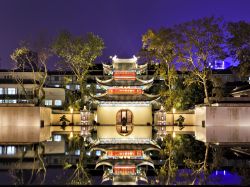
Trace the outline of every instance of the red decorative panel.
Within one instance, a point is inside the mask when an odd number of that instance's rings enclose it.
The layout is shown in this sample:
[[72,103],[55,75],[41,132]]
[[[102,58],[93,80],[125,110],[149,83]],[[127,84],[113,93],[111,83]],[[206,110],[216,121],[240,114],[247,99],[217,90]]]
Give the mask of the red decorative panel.
[[136,166],[134,165],[115,165],[113,169],[115,174],[122,175],[134,175],[136,172]]
[[116,71],[113,73],[114,79],[115,80],[136,80],[136,72],[126,71]]
[[107,155],[110,156],[141,156],[143,155],[143,151],[141,150],[109,150],[108,152],[107,150]]
[[108,89],[108,94],[113,95],[139,95],[143,94],[143,90],[139,88],[112,88]]

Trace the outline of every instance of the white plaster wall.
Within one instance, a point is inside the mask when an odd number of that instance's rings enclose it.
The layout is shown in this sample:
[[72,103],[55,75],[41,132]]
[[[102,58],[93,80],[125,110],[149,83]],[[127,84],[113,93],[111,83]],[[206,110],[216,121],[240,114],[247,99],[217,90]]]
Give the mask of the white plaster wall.
[[56,142],[52,141],[47,141],[49,142],[45,142],[45,154],[58,154],[62,153],[61,154],[65,153],[65,141]]
[[[41,129],[40,126],[41,115],[40,111],[40,107],[30,107],[20,106],[22,107],[14,106],[4,106],[0,107],[0,143],[25,143],[38,142],[41,140],[40,138]],[[51,135],[49,134],[48,125],[49,121],[47,119],[45,125],[48,126],[44,129],[44,133],[41,137],[43,139],[45,139]],[[48,113],[50,109],[46,109],[44,110]]]
[[175,134],[194,134],[194,128],[195,130],[194,126],[185,126],[181,131],[178,126],[174,126],[174,130],[172,126],[166,126],[166,131],[170,133],[171,132],[173,131],[177,133]]
[[78,133],[79,131],[79,134],[81,130],[81,126],[66,126],[64,131],[60,126],[51,126],[50,129],[51,134],[54,133],[58,134],[56,133],[65,134],[69,134],[72,130],[73,128],[74,133]]
[[194,114],[190,113],[186,113],[182,112],[184,113],[177,113],[173,114],[169,113],[166,114],[167,125],[171,125],[173,124],[173,120],[175,121],[180,117],[178,116],[183,116],[185,118],[184,121],[184,125],[194,125]]
[[[22,87],[18,84],[0,84],[0,87],[3,88],[15,88],[19,89],[20,92],[22,89]],[[33,89],[34,87],[34,85],[32,84],[26,84],[23,86],[27,89]]]
[[[70,113],[62,113],[58,114],[51,114],[51,123],[54,124],[61,124],[60,119],[61,116],[65,115],[66,117],[70,122],[67,122],[67,124],[71,123],[72,121],[72,114]],[[80,113],[75,113],[74,112],[73,117],[74,124],[80,124],[80,119],[81,121],[80,117]]]
[[133,112],[133,123],[134,125],[139,124],[147,124],[147,122],[151,123],[152,125],[152,106],[150,105],[148,106],[142,106],[138,107],[134,106],[121,107],[115,106],[98,106],[97,109],[97,120],[101,125],[104,124],[116,124],[116,115],[119,110],[123,109],[127,109]]
[[[56,100],[62,100],[62,103],[64,103],[65,99],[65,90],[62,88],[44,88],[45,92],[45,99]],[[53,104],[54,106],[54,103]]]
[[49,139],[51,135],[50,131],[51,117],[51,108],[45,107],[40,107],[40,119],[44,121],[44,127],[40,129],[40,141],[44,141]]
[[207,141],[210,142],[233,142],[237,143],[244,142],[250,142],[250,107],[207,107],[207,113],[206,111],[207,120],[206,124],[207,132],[206,137],[207,135]]
[[[245,106],[237,107],[233,107],[227,106],[229,107],[210,107],[196,108],[195,115],[196,113],[196,125],[197,123],[196,131],[196,135],[197,139],[205,142],[222,143],[250,143],[250,107],[243,107]],[[200,120],[205,118],[206,124],[205,130],[200,127]]]
[[202,127],[202,122],[204,119],[205,123],[206,126],[206,107],[196,107],[195,110],[195,121],[194,119],[195,127],[195,137],[196,139],[201,141],[206,142],[206,128]]
[[111,126],[106,126],[102,125],[104,126],[97,126],[97,134],[98,138],[116,138],[120,139],[135,138],[152,138],[152,126],[141,126],[135,125],[131,134],[127,136],[123,136],[118,133],[115,125]]
[[[7,72],[1,72],[0,77],[0,78],[4,78],[6,75],[14,77],[13,78],[14,80],[17,75],[19,78],[25,79],[29,79],[33,80],[33,74],[34,76],[33,72],[14,72],[11,71]],[[35,77],[39,77],[39,73],[35,72]]]

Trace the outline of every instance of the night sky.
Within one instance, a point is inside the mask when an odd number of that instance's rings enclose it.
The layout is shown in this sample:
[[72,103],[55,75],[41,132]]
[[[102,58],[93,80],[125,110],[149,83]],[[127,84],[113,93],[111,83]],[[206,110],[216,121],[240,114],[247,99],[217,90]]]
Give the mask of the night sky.
[[164,26],[169,26],[191,20],[207,16],[222,16],[227,21],[237,21],[241,20],[250,21],[250,0],[0,0],[0,45],[1,69],[11,68],[11,63],[10,54],[18,45],[21,40],[31,40],[43,32],[50,37],[54,37],[62,30],[68,30],[73,34],[80,35],[89,32],[93,32],[103,38],[106,46],[103,56],[101,60],[108,59],[109,56],[118,55],[118,57],[131,57],[138,52],[141,46],[141,36],[150,28],[157,29]]

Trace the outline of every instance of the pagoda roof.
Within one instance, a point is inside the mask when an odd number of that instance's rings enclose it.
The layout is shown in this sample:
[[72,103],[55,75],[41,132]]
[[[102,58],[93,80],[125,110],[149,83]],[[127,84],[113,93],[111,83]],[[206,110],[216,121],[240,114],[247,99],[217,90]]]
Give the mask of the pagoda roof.
[[[137,63],[137,68],[133,70],[137,70],[140,71],[145,70],[148,66],[147,62],[146,64],[138,65]],[[110,71],[114,70],[118,70],[119,71],[118,69],[114,69],[112,64],[110,65],[102,63],[104,69]]]
[[115,63],[137,63],[137,59],[139,59],[134,55],[133,54],[133,58],[117,58],[117,55],[116,55],[112,57],[112,62]]
[[101,85],[108,86],[148,86],[148,87],[152,86],[154,79],[155,78],[153,78],[149,80],[143,80],[136,77],[135,76],[135,80],[115,80],[113,76],[111,79],[105,80],[101,80],[97,77],[95,77],[97,83]]
[[140,71],[145,71],[148,66],[148,64],[143,64],[145,65],[138,65],[138,66],[137,70]]
[[112,65],[103,64],[102,62],[103,67],[104,71],[104,73],[108,74],[112,74]]
[[[105,151],[112,150],[142,150],[144,151],[155,150],[159,151],[161,149],[160,147],[155,141],[151,140],[143,140],[137,139],[139,140],[133,139],[131,139],[131,141],[123,139],[115,141],[116,140],[104,139],[97,139],[93,144],[91,147],[91,151],[96,150],[101,150]],[[113,144],[112,142],[113,140]]]
[[99,95],[94,95],[90,94],[91,97],[97,100],[102,101],[152,101],[157,99],[161,97],[160,96],[159,94],[157,95],[153,95],[145,93],[138,95],[109,95],[106,91],[106,93]]
[[[112,63],[111,65],[103,64],[104,72],[108,74],[112,74],[113,71],[118,71],[123,70],[121,71],[131,70],[136,71],[138,75],[139,74],[146,71],[148,64],[147,63],[142,65],[138,65],[137,62],[138,58],[134,56],[132,57],[134,58],[127,58],[125,59],[119,58],[118,59],[116,55],[113,57],[112,58]],[[120,64],[124,64],[122,66],[118,65]]]
[[154,165],[152,160],[150,159],[134,159],[136,158],[128,159],[123,159],[117,158],[115,159],[109,158],[105,159],[98,160],[95,168],[99,168],[97,167],[104,165],[108,165],[105,163],[109,163],[113,166],[120,165],[135,165],[135,167],[138,166],[145,165],[152,166],[150,167],[154,168]]

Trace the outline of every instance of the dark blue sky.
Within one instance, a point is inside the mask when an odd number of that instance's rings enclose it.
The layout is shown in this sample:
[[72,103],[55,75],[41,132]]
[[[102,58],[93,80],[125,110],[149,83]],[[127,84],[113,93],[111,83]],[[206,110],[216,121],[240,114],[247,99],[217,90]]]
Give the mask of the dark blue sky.
[[241,20],[250,21],[250,0],[0,0],[0,57],[2,58],[0,68],[11,68],[9,55],[18,45],[21,40],[28,40],[35,37],[42,32],[52,37],[57,35],[61,30],[65,29],[77,35],[84,34],[88,32],[92,32],[101,36],[104,40],[106,47],[103,55],[103,59],[107,58],[116,54],[121,57],[129,57],[137,53],[141,46],[141,36],[150,28],[157,29],[163,26],[168,26],[190,20],[207,16],[223,16],[226,21],[237,21]]

